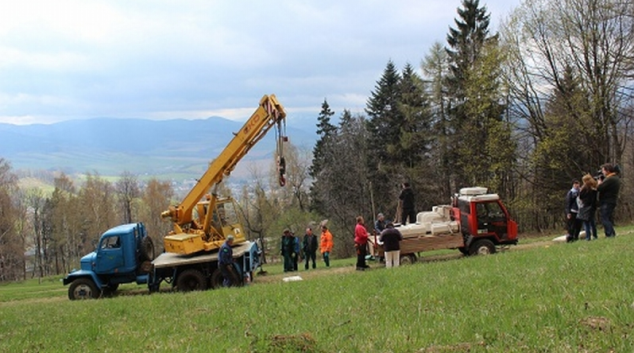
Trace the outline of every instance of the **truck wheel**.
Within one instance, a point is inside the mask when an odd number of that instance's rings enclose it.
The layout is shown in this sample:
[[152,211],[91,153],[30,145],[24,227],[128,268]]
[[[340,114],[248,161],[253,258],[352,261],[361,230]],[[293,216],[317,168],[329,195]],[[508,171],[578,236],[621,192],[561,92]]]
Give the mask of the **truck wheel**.
[[152,240],[149,236],[145,236],[142,240],[141,242],[140,253],[140,262],[148,261],[152,261],[154,258],[154,245]]
[[482,239],[475,242],[470,246],[469,250],[469,254],[472,255],[486,255],[495,253],[496,251],[495,245],[490,240],[486,239]]
[[101,294],[94,282],[88,278],[78,278],[71,283],[69,288],[68,295],[70,300],[87,299],[97,299]]
[[402,255],[400,258],[400,264],[403,265],[411,265],[415,263],[416,261],[417,260],[415,255],[414,254],[410,254],[408,255]]
[[[218,267],[213,273],[211,277],[211,286],[213,289],[217,289],[222,288],[223,284],[224,277],[220,269]],[[232,283],[231,287],[239,286],[243,285],[241,280],[240,282],[234,272],[234,275],[232,279]],[[253,277],[251,277],[251,280],[253,280]]]
[[185,292],[201,290],[207,290],[207,282],[205,276],[199,271],[195,269],[189,269],[184,271],[178,276],[177,283],[177,287],[178,291]]

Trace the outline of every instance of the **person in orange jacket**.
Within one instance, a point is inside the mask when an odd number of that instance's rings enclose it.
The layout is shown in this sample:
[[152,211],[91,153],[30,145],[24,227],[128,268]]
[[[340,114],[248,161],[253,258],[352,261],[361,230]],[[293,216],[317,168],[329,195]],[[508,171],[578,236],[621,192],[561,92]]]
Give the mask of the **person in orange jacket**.
[[329,256],[334,244],[333,245],[333,240],[332,235],[329,231],[326,225],[322,225],[322,229],[320,241],[320,251],[323,257],[326,267],[329,267]]

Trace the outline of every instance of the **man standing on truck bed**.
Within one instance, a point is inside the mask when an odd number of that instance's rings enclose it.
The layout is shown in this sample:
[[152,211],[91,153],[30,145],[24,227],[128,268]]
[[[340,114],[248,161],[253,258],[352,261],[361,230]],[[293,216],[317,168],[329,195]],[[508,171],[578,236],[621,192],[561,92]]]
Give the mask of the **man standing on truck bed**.
[[399,196],[399,199],[401,203],[401,224],[406,226],[408,217],[410,223],[415,223],[416,221],[415,203],[413,190],[411,188],[409,182],[404,182],[402,185],[402,190]]
[[233,256],[232,245],[234,241],[233,235],[228,235],[225,242],[222,245],[219,250],[218,259],[218,266],[219,266],[224,279],[223,280],[223,287],[232,287],[234,279]]

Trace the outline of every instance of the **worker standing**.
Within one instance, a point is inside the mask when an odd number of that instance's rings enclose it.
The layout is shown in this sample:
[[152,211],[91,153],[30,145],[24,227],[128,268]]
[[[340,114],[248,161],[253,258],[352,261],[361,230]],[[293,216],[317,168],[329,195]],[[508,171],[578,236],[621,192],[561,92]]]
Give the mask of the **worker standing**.
[[305,270],[309,270],[309,263],[312,259],[312,268],[315,269],[316,267],[316,253],[318,244],[317,243],[317,238],[313,233],[312,228],[308,227],[304,236],[302,245],[303,251],[305,258]]
[[382,232],[386,227],[386,221],[384,216],[383,213],[378,213],[377,218],[375,222],[374,228],[375,232],[376,235],[380,235]]
[[401,224],[406,226],[409,217],[409,223],[415,223],[416,219],[415,204],[414,193],[407,181],[402,184],[402,190],[399,196],[399,199],[401,203]]
[[294,235],[294,233],[292,233],[294,247],[293,248],[293,252],[292,256],[293,262],[293,269],[294,271],[298,271],[298,262],[300,261],[300,257],[301,249],[299,237]]
[[234,240],[234,235],[228,235],[225,242],[221,246],[219,250],[218,261],[218,265],[223,276],[223,287],[231,287],[235,278],[234,274],[233,261],[233,254],[232,247]]
[[382,231],[380,236],[379,241],[383,242],[384,253],[385,257],[386,268],[399,267],[400,263],[400,243],[403,239],[402,235],[399,230],[395,228],[392,222],[387,222],[386,229]]
[[368,235],[367,230],[364,225],[364,219],[361,215],[356,217],[357,224],[355,228],[355,236],[354,240],[357,253],[357,259],[356,270],[362,271],[370,267],[366,263],[367,245]]
[[332,235],[329,231],[325,223],[321,228],[322,230],[320,240],[320,251],[326,266],[328,268],[330,263],[329,256],[332,250],[334,244]]
[[281,255],[283,258],[284,272],[290,272],[294,271],[294,260],[293,256],[295,253],[295,239],[289,229],[285,229],[282,237],[280,241],[281,247]]

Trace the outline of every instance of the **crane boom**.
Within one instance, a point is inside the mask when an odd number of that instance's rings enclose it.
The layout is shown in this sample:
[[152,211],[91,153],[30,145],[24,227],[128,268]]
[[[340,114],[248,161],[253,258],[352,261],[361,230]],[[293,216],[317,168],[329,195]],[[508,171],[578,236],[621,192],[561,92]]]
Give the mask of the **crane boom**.
[[[285,123],[286,115],[284,108],[274,95],[265,95],[260,101],[258,107],[255,111],[224,149],[209,165],[207,170],[185,197],[179,205],[170,207],[161,214],[162,218],[170,218],[173,223],[174,231],[164,238],[165,251],[183,254],[189,254],[205,250],[212,250],[220,247],[227,235],[218,219],[213,220],[211,215],[219,216],[213,212],[219,204],[230,202],[226,199],[219,200],[213,191],[210,198],[201,210],[206,210],[202,224],[194,220],[193,212],[201,199],[210,189],[214,188],[227,176],[231,173],[239,161],[248,153],[250,149],[266,135],[270,129],[277,125],[278,132],[278,156],[280,162],[280,184],[283,184],[283,158],[280,150],[282,142],[286,140],[281,131],[282,123]],[[241,226],[231,225],[227,230],[234,234],[236,244],[245,241]]]

